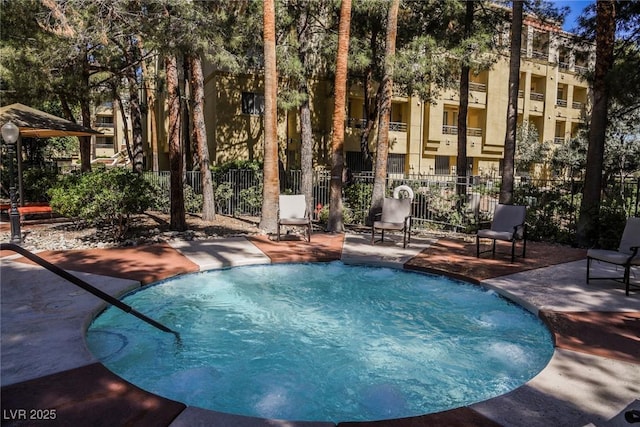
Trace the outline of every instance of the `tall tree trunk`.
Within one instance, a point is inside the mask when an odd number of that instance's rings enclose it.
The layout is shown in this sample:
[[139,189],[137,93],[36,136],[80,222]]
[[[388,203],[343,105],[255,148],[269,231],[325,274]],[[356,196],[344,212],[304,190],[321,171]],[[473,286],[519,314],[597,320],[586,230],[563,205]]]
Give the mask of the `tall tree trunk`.
[[369,221],[373,222],[374,216],[382,210],[383,201],[386,193],[387,164],[389,148],[389,127],[391,111],[391,103],[393,92],[393,77],[395,61],[397,26],[397,18],[400,0],[393,0],[389,7],[387,22],[387,28],[385,52],[384,74],[382,81],[382,100],[380,108],[377,144],[376,150],[374,183],[371,204],[369,212]]
[[[132,134],[132,151],[130,155],[132,163],[132,170],[137,173],[142,173],[144,167],[143,162],[144,158],[143,145],[142,113],[140,101],[140,86],[136,74],[136,68],[130,66],[126,71],[129,93],[129,116],[131,120]],[[127,63],[132,64],[140,61],[140,51],[137,45],[137,40],[133,37],[129,37],[125,52]]]
[[183,155],[183,171],[185,182],[188,169],[189,170],[193,170],[194,155],[194,149],[192,145],[190,127],[191,121],[191,106],[189,100],[191,99],[191,95],[188,80],[188,70],[190,69],[187,56],[182,54],[182,67],[183,73],[179,73],[179,84],[178,88],[179,94],[181,113],[182,124],[181,125],[181,132]]
[[[149,73],[147,68],[146,61],[141,61],[141,65],[143,84],[145,91],[147,105],[146,109],[150,119],[149,124],[150,129],[148,133],[151,147],[151,170],[155,172],[159,171],[158,148],[158,135],[156,109],[156,99],[155,92],[151,87],[149,83]],[[142,56],[142,40],[139,36],[139,44],[137,45],[140,50],[139,54]],[[159,71],[156,66],[155,73]]]
[[139,95],[139,87],[132,67],[131,73],[128,73],[129,89],[130,98],[129,102],[130,110],[130,115],[132,127],[132,155],[133,171],[137,173],[142,173],[144,168],[143,160],[144,160],[142,129],[142,114]]
[[133,158],[133,153],[131,148],[131,144],[129,136],[129,128],[125,109],[124,104],[121,97],[116,89],[113,94],[113,95],[117,102],[122,120],[123,129],[125,145],[127,153],[128,158],[132,160]]
[[503,161],[501,189],[499,198],[499,202],[503,204],[513,204],[514,174],[515,147],[517,123],[518,92],[520,75],[520,60],[523,16],[523,0],[513,0],[512,14],[510,58],[508,104],[506,122],[506,130],[504,146],[504,157]]
[[213,185],[211,171],[209,167],[210,161],[204,114],[204,78],[201,58],[194,55],[189,55],[189,61],[191,80],[191,85],[193,100],[192,114],[193,120],[193,140],[195,141],[198,157],[198,166],[200,171],[203,200],[202,217],[203,221],[213,221],[215,218],[215,207]]
[[[373,130],[378,113],[378,108],[382,94],[382,85],[379,85],[375,95],[372,94],[373,82],[373,63],[367,69],[364,79],[364,103],[366,124],[365,122],[360,139],[360,147],[363,159],[363,170],[371,170],[373,165],[372,155],[369,146],[369,142],[371,131]],[[377,58],[377,39],[378,33],[377,28],[374,28],[370,38],[370,47],[372,54],[372,58]]]
[[[470,69],[469,62],[472,58],[464,58],[461,68],[459,91],[459,110],[457,128],[458,128],[456,173],[458,178],[457,194],[459,197],[459,207],[464,205],[464,197],[466,197],[468,169],[467,148],[467,124],[469,97],[469,81]],[[474,1],[467,1],[464,25],[464,39],[467,40],[471,35],[474,13]]]
[[344,144],[347,80],[347,65],[349,46],[351,11],[351,0],[341,0],[340,17],[338,36],[338,45],[336,63],[335,86],[335,98],[333,115],[331,149],[331,158],[330,207],[327,228],[329,232],[344,232],[342,194],[342,178],[344,166]]
[[179,81],[176,56],[168,54],[165,58],[165,63],[167,83],[169,119],[169,133],[168,137],[169,153],[170,183],[170,229],[176,231],[182,231],[186,230],[186,223],[184,199],[183,157],[180,134],[181,120],[181,113],[178,85],[179,87]]
[[[87,172],[91,171],[91,141],[92,137],[88,136],[79,137],[80,146],[81,168],[81,172]],[[88,100],[83,100],[81,105],[82,123],[86,128],[91,128],[91,116],[89,102]]]
[[577,225],[577,244],[584,247],[592,246],[598,242],[599,215],[603,182],[602,172],[604,157],[605,138],[608,121],[608,104],[609,92],[606,80],[613,63],[614,56],[615,26],[615,0],[598,0],[596,4],[596,59],[593,89],[594,104],[591,117],[584,189],[580,209],[580,215]]
[[[85,61],[83,61],[82,70],[82,80],[85,92],[81,97],[80,103],[82,120],[82,125],[91,129],[91,123],[90,102],[88,97],[89,91],[90,70],[89,69],[88,53],[85,51]],[[91,136],[84,136],[79,138],[80,152],[81,172],[87,172],[91,171]]]
[[264,10],[263,35],[264,41],[265,75],[264,79],[265,91],[264,136],[264,174],[262,212],[259,228],[269,233],[276,233],[279,205],[279,176],[277,130],[277,75],[276,52],[275,15],[275,5],[274,0],[265,0],[263,4]]
[[[314,211],[313,189],[313,138],[308,85],[306,78],[303,76],[299,86],[299,91],[305,99],[299,108],[300,120],[301,148],[301,193],[305,195],[307,207],[307,212],[310,213]],[[304,69],[308,69],[309,36],[307,27],[308,15],[307,9],[305,9],[298,17],[296,32],[298,36],[299,47],[298,52],[300,61]]]

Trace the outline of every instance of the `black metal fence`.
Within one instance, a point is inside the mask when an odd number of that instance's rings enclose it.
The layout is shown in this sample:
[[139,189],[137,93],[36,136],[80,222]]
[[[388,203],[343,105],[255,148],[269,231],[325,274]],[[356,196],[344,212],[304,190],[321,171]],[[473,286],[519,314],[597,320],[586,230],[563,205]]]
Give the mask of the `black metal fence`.
[[[387,177],[387,187],[389,195],[398,185],[406,185],[412,188],[414,193],[413,212],[416,227],[440,227],[461,230],[472,228],[481,221],[490,219],[497,203],[501,184],[500,177],[483,177],[479,176],[461,177],[446,175],[411,175],[401,178]],[[539,223],[540,228],[549,228],[549,232],[571,233],[577,220],[582,191],[582,181],[554,179],[541,180],[522,177],[516,179],[514,193],[515,203],[527,205],[531,221]],[[262,172],[254,170],[231,170],[214,176],[215,196],[218,212],[229,215],[242,216],[259,216],[261,209],[262,187]],[[374,178],[371,172],[355,173],[350,181],[344,183],[345,224],[362,224],[367,216]],[[640,212],[640,178],[629,178],[607,184],[604,198],[609,208],[613,205],[628,216],[637,216]],[[322,210],[327,208],[329,200],[330,172],[321,170],[313,173],[313,204],[316,208],[315,219],[320,220]],[[300,193],[301,170],[283,172],[281,176],[281,193]],[[145,172],[147,179],[163,188],[169,188],[169,172]],[[196,194],[201,194],[200,172],[188,172],[185,177],[186,185],[190,186]]]

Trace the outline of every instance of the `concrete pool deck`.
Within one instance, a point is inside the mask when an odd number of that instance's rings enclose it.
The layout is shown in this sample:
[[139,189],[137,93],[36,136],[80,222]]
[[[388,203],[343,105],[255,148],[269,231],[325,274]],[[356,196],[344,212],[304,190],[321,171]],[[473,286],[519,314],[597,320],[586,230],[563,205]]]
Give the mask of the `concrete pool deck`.
[[[505,395],[453,410],[411,418],[381,422],[339,423],[343,426],[627,426],[623,412],[640,408],[640,292],[634,291],[626,298],[621,283],[605,280],[585,284],[586,251],[560,246],[529,242],[526,257],[510,264],[508,255],[476,259],[474,243],[416,236],[405,250],[398,238],[371,246],[367,234],[314,234],[309,243],[295,239],[275,242],[264,236],[227,238],[123,248],[46,252],[37,254],[115,297],[141,286],[179,274],[238,265],[340,260],[346,263],[377,265],[448,274],[464,278],[502,293],[544,318],[554,334],[557,346],[549,365],[528,383]],[[108,371],[87,349],[84,332],[93,318],[104,306],[101,300],[12,252],[1,252],[1,380],[2,425],[209,426],[328,426],[334,424],[268,420],[240,417],[192,407],[144,392]],[[602,274],[609,268],[602,264],[595,264]],[[640,282],[637,270],[631,280]],[[145,307],[133,307],[143,313]]]

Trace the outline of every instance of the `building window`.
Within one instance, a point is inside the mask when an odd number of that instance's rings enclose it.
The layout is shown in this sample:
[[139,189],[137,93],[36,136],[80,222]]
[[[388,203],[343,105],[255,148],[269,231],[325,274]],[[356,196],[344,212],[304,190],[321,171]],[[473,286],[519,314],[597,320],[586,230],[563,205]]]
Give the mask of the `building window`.
[[390,174],[404,174],[405,156],[404,154],[389,154],[387,161],[387,172]]
[[448,175],[450,174],[449,165],[449,156],[436,156],[435,159],[435,174],[438,175]]
[[242,92],[242,113],[250,115],[264,115],[264,95],[256,93],[248,92]]
[[114,123],[113,116],[97,116],[96,121],[97,119],[97,127],[113,127]]

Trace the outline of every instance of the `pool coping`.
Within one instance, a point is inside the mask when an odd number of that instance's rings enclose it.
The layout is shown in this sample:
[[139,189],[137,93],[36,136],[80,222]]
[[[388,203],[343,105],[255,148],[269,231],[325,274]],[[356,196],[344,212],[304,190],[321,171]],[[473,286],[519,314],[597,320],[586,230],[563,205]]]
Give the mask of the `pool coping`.
[[[629,350],[608,351],[606,342],[595,346],[566,339],[556,346],[552,360],[540,374],[523,386],[505,395],[453,410],[395,421],[384,420],[384,425],[459,425],[463,421],[468,425],[519,425],[526,419],[526,425],[616,425],[627,408],[640,409],[640,365],[632,356],[640,343],[640,334],[633,335],[640,322],[640,301],[637,292],[626,298],[618,282],[603,281],[587,287],[584,276],[585,260],[580,259],[489,278],[469,278],[474,282],[496,290],[546,319],[558,340],[569,326],[592,325],[596,330],[603,329],[602,321],[619,324],[611,336],[625,335],[628,325],[631,336],[622,346],[631,346]],[[346,263],[376,265],[435,272],[423,264],[435,260],[434,249],[443,239],[415,237],[407,250],[392,239],[386,244],[372,246],[367,235],[318,233],[313,235],[311,244],[294,240],[277,243],[264,236],[180,242],[152,247],[42,254],[52,262],[70,263],[72,271],[114,295],[120,295],[154,280],[188,272],[240,265],[280,262],[326,261],[340,259]],[[84,333],[89,323],[103,307],[95,298],[71,292],[58,297],[60,308],[52,301],[35,308],[30,300],[54,297],[47,287],[67,289],[41,269],[4,257],[2,261],[3,278],[2,347],[2,407],[8,409],[27,409],[35,404],[27,396],[37,388],[46,389],[62,378],[74,378],[73,387],[82,389],[78,383],[83,378],[89,388],[97,375],[112,386],[126,388],[122,383],[99,370],[101,365],[89,352],[84,341]],[[103,392],[88,405],[86,396],[92,396],[91,392],[64,400],[51,398],[52,392],[36,402],[40,407],[30,409],[52,409],[42,404],[77,409],[74,413],[95,417],[100,411],[86,411],[86,407],[103,408],[100,417],[111,417],[113,405],[128,407],[119,417],[111,418],[115,423],[134,420],[137,425],[271,425],[276,421],[235,416],[195,408],[137,391],[133,386],[108,405]],[[155,257],[168,260],[157,267],[127,271],[123,264],[135,269],[134,254],[142,254],[149,263]],[[5,288],[22,286],[29,277],[31,298],[20,292],[8,292]],[[3,413],[3,424],[19,424],[25,420],[15,419],[17,412]],[[286,425],[335,425],[331,423],[291,422]],[[50,352],[48,357],[38,353],[37,344],[30,341],[36,341]],[[110,260],[112,272],[99,263],[102,258]],[[146,402],[139,408],[129,408],[131,400]],[[64,328],[52,331],[59,319],[64,319]],[[18,344],[14,343],[16,335],[28,336]],[[554,292],[549,292],[548,280],[554,280]],[[458,258],[456,262],[473,263],[472,259]],[[361,422],[356,425],[381,425],[375,422]],[[71,417],[74,410],[57,415]],[[17,300],[11,309],[12,299]]]

